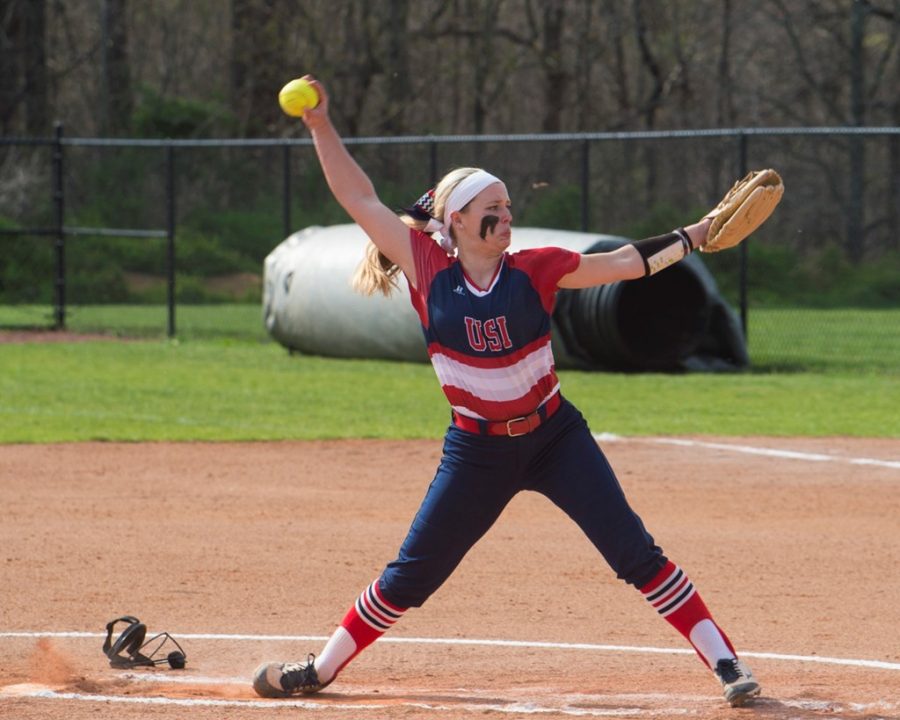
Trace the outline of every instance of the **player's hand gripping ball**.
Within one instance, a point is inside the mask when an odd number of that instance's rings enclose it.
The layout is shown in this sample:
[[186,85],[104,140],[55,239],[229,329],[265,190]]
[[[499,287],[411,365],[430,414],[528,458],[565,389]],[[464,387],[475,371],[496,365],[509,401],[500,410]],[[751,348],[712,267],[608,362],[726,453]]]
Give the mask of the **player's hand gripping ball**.
[[289,81],[279,92],[279,104],[285,113],[294,117],[301,117],[305,111],[316,107],[319,102],[319,96],[315,88],[303,77]]

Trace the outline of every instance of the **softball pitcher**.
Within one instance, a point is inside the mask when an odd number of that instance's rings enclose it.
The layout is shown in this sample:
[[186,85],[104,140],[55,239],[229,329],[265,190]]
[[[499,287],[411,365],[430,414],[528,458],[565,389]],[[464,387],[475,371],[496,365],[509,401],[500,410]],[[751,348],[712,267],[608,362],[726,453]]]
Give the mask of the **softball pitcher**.
[[443,583],[516,494],[526,489],[543,494],[576,522],[620,579],[634,586],[651,606],[684,636],[722,684],[726,701],[736,707],[759,695],[760,686],[714,619],[685,572],[662,552],[630,506],[615,475],[579,411],[562,396],[551,349],[551,316],[557,291],[643,277],[658,272],[707,242],[712,216],[668,234],[639,241],[608,253],[584,255],[553,247],[510,253],[512,206],[504,183],[484,170],[466,167],[450,172],[402,218],[380,202],[370,180],[346,150],[328,115],[328,98],[322,85],[309,78],[321,98],[318,106],[303,115],[327,181],[335,197],[374,243],[355,279],[359,291],[389,293],[403,274],[423,329],[430,359],[452,410],[440,464],[396,558],[356,599],[320,654],[299,662],[268,662],[257,669],[252,683],[259,696],[279,697],[316,692],[329,685],[352,659],[396,623],[410,607],[420,607]]

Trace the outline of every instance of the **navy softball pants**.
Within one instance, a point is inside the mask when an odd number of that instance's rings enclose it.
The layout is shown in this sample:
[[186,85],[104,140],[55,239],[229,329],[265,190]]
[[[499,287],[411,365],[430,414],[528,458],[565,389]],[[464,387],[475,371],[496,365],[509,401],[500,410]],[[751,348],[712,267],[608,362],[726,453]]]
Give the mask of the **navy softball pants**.
[[579,411],[564,398],[558,411],[532,433],[514,438],[473,434],[451,425],[446,435],[440,465],[395,560],[387,565],[378,584],[386,599],[400,607],[419,607],[451,574],[471,547],[486,533],[516,493],[527,490],[543,494],[578,524],[620,579],[639,587],[651,581],[667,560],[629,504],[613,471]]

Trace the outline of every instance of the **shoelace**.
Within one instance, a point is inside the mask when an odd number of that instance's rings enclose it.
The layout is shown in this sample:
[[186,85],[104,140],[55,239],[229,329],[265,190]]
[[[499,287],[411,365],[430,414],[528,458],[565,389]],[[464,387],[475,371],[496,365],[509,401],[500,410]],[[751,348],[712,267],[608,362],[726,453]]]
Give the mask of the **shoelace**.
[[292,692],[309,688],[315,688],[320,684],[317,673],[314,666],[315,655],[310,653],[307,658],[306,664],[298,663],[285,664],[283,667],[281,682],[282,688],[287,692]]
[[725,683],[731,683],[739,679],[742,675],[737,659],[722,659],[717,662],[716,669],[716,673]]

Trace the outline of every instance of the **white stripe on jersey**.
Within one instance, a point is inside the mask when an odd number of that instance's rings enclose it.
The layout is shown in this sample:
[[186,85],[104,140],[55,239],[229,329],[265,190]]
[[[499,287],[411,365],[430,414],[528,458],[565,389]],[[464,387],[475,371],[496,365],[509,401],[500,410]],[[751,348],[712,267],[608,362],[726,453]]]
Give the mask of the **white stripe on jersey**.
[[441,386],[452,386],[465,391],[485,401],[492,402],[506,402],[518,399],[526,395],[540,380],[550,375],[554,362],[551,346],[549,342],[508,367],[494,368],[482,368],[457,361],[439,352],[432,354],[431,360]]
[[[476,411],[464,405],[451,405],[451,408],[457,413],[473,418],[483,420],[488,420],[488,419]],[[541,402],[541,406],[550,398],[560,390],[560,384],[558,381],[556,384]]]

